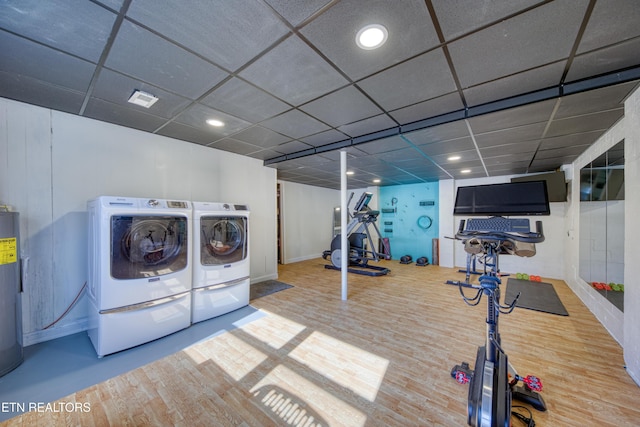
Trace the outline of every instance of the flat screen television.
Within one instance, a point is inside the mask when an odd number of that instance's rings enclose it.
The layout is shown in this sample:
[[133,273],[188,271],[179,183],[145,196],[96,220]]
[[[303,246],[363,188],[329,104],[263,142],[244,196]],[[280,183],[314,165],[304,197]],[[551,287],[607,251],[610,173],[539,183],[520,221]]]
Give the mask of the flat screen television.
[[483,216],[521,216],[550,215],[549,201],[546,181],[528,181],[474,186],[458,187],[454,208],[454,215]]

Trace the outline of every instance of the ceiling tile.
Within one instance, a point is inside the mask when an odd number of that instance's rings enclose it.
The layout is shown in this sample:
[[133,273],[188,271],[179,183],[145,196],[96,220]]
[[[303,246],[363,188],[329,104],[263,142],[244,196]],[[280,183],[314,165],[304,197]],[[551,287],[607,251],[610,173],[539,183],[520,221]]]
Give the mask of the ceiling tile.
[[78,2],[59,0],[8,0],[0,3],[0,27],[52,47],[94,62],[98,61],[105,47],[117,15],[91,2]]
[[[107,69],[103,69],[100,74],[96,82],[92,92],[92,97],[97,98],[117,104],[165,118],[171,118],[186,108],[192,101],[161,89],[144,82],[123,75]],[[154,95],[160,99],[148,110],[143,107],[128,103],[128,99],[136,89]]]
[[[12,74],[29,77],[48,83],[77,91],[86,92],[94,72],[95,65],[85,61],[0,30],[0,50],[1,54],[0,65],[0,70]],[[1,94],[4,89],[0,89]]]
[[225,112],[248,121],[256,123],[277,115],[291,108],[289,105],[242,80],[234,77],[220,86],[200,102],[220,111]]
[[364,143],[357,146],[360,150],[368,154],[373,154],[384,153],[395,150],[407,148],[408,146],[407,142],[398,136],[392,136],[394,137],[389,137],[370,142]]
[[598,111],[620,109],[624,107],[624,99],[638,82],[630,82],[622,84],[579,93],[567,96],[561,98],[559,106],[553,118],[558,119],[598,112]]
[[0,70],[0,96],[65,112],[76,114],[80,111],[84,101],[84,94],[76,91],[69,90],[57,85],[52,85],[42,81],[26,76],[7,73]]
[[528,166],[527,173],[546,172],[553,171],[559,168],[566,161],[559,161],[555,159],[539,159],[541,160],[534,159],[529,167]]
[[382,110],[378,107],[353,86],[348,86],[300,107],[300,109],[328,124],[335,127],[350,123],[381,114]]
[[[342,70],[354,81],[370,75],[387,67],[391,64],[398,63],[420,53],[424,52],[438,45],[439,41],[430,19],[427,8],[423,0],[404,0],[400,8],[396,3],[385,0],[342,0],[301,30],[302,34],[330,60]],[[365,50],[358,48],[355,42],[357,33],[362,27],[374,23],[383,25],[388,29],[389,36],[385,44],[374,50]]]
[[511,163],[493,166],[487,166],[487,171],[490,177],[491,176],[516,175],[521,174],[526,174],[528,170],[529,166],[529,162],[520,162],[516,163]]
[[324,131],[329,129],[329,127],[304,113],[298,110],[292,110],[268,120],[262,123],[263,126],[290,137],[293,139],[297,139]]
[[542,122],[547,122],[551,116],[556,100],[553,99],[532,104],[522,106],[474,117],[468,119],[472,131],[476,134],[497,130]]
[[570,82],[597,75],[615,71],[634,66],[638,66],[638,56],[628,54],[631,52],[640,52],[640,36],[622,43],[605,48],[579,55],[575,57],[566,78],[566,82]]
[[455,84],[450,72],[446,59],[441,49],[437,49],[379,73],[358,83],[360,87],[380,105],[387,110],[393,110],[443,95],[456,90]]
[[223,0],[191,0],[187,6],[180,2],[166,2],[159,8],[156,0],[134,0],[126,15],[210,60],[224,69],[235,71],[287,33],[288,29],[264,3],[256,0],[235,0],[230,2]]
[[257,146],[264,148],[271,148],[289,141],[291,139],[269,129],[256,125],[241,131],[232,136],[234,139]]
[[427,128],[404,134],[404,137],[410,140],[414,144],[420,146],[425,144],[469,137],[469,132],[465,121],[461,120]]
[[640,8],[636,0],[598,0],[595,5],[577,50],[578,54],[629,39],[640,36],[640,26],[636,24],[640,21]]
[[157,129],[167,121],[165,119],[148,113],[141,108],[137,109],[132,104],[132,108],[94,98],[92,98],[88,103],[83,116],[94,118],[99,118],[115,124],[145,131],[152,132]]
[[265,149],[253,152],[247,154],[247,156],[261,160],[265,160],[279,156],[283,154],[277,151],[269,149]]
[[489,157],[484,159],[483,161],[488,170],[490,168],[494,171],[501,169],[506,169],[512,166],[520,168],[527,168],[535,154],[534,152],[528,153],[510,154],[493,157]]
[[453,92],[426,101],[400,108],[390,112],[390,115],[401,124],[406,124],[452,112],[464,109],[465,107],[458,92]]
[[209,145],[209,147],[219,149],[230,152],[243,155],[248,155],[249,153],[253,153],[261,149],[260,147],[230,138],[225,138]]
[[299,139],[308,144],[312,145],[316,147],[348,139],[348,137],[343,133],[333,129],[325,131]]
[[429,161],[424,157],[423,157],[419,151],[414,148],[404,144],[405,148],[377,153],[377,157],[387,163],[391,164],[396,165],[400,162],[411,162],[416,161],[421,164]]
[[614,123],[624,115],[623,109],[613,110],[566,118],[565,119],[553,120],[546,134],[547,137],[566,135],[578,132],[584,132],[596,130],[605,130],[612,126]]
[[545,88],[556,86],[560,83],[566,63],[565,60],[519,73],[465,89],[463,91],[468,106],[475,106],[490,102],[528,93]]
[[460,152],[471,151],[475,150],[475,146],[471,137],[458,138],[460,139],[441,141],[419,145],[418,148],[429,157],[437,156],[445,154],[457,154]]
[[227,75],[221,69],[138,26],[124,21],[107,59],[105,65],[110,68],[169,91],[179,93],[188,98],[195,99],[201,96],[212,87],[224,79]]
[[524,141],[539,140],[544,136],[544,132],[546,128],[546,121],[534,124],[508,128],[475,135],[475,139],[478,146],[480,148],[518,143]]
[[432,2],[445,39],[450,40],[475,30],[489,24],[500,21],[504,18],[536,4],[541,0],[512,0],[507,2],[501,1],[493,1],[471,2],[467,0],[433,0]]
[[289,154],[301,151],[312,148],[314,148],[310,145],[304,143],[300,141],[295,140],[293,141],[287,142],[274,147],[273,147],[276,151],[281,152],[285,154]]
[[586,132],[568,135],[553,137],[548,137],[542,140],[541,139],[540,149],[545,150],[562,147],[571,146],[590,146],[603,134],[603,130],[595,130],[597,131]]
[[[448,152],[440,154],[435,154],[429,157],[432,161],[439,165],[443,167],[447,166],[450,167],[458,165],[462,167],[466,164],[470,162],[477,162],[481,159],[479,158],[478,151],[474,148],[467,150],[461,150]],[[448,160],[454,154],[461,158],[457,160]]]
[[169,122],[156,132],[158,134],[177,139],[195,143],[203,145],[207,145],[219,139],[216,135],[213,135],[209,132],[176,122]]
[[295,36],[291,36],[241,72],[240,76],[260,87],[284,101],[296,106],[321,96],[348,83],[338,72],[307,45]]
[[557,148],[549,149],[541,149],[537,152],[535,156],[535,160],[552,159],[560,160],[563,162],[560,164],[569,163],[572,161],[590,146],[586,144],[584,145],[569,145]]
[[298,0],[294,1],[286,0],[266,0],[273,8],[293,26],[297,26],[327,4],[331,2],[331,0]]
[[337,129],[352,137],[356,137],[383,130],[395,127],[397,124],[385,114],[382,114],[377,116],[368,118],[360,121],[341,126]]
[[[463,88],[468,87],[563,59],[569,56],[588,3],[587,0],[572,0],[570,1],[554,1],[453,42],[448,45],[454,66]],[[482,52],[482,59],[480,62],[476,52]]]
[[540,140],[534,140],[532,141],[525,141],[516,143],[480,148],[480,151],[484,159],[492,157],[496,157],[508,155],[516,155],[526,153],[534,154],[540,145]]
[[118,12],[121,8],[124,0],[98,0],[97,2],[101,3],[106,6]]
[[[175,119],[177,122],[185,124],[209,133],[213,136],[222,137],[231,135],[250,126],[250,123],[240,119],[210,108],[201,104],[193,104],[185,110]],[[210,125],[205,122],[209,119],[215,119],[223,122],[225,126],[215,127]]]

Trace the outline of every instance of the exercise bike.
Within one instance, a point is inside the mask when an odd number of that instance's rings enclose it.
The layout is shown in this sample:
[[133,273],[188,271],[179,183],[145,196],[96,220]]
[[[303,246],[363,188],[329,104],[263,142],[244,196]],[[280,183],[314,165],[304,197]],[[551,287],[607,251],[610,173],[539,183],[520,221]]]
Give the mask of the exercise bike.
[[[510,426],[512,399],[520,400],[531,405],[537,410],[546,411],[546,405],[542,397],[538,392],[542,390],[542,384],[538,377],[532,376],[520,377],[510,364],[507,356],[501,346],[501,341],[498,325],[499,314],[510,314],[515,308],[519,295],[509,304],[503,305],[500,301],[500,280],[498,260],[499,254],[512,254],[522,256],[535,256],[535,244],[545,241],[541,221],[536,221],[536,232],[523,232],[522,221],[529,221],[520,219],[518,231],[504,231],[504,222],[515,221],[500,217],[478,220],[470,219],[469,224],[465,230],[465,220],[461,220],[456,238],[463,241],[467,253],[471,256],[483,256],[484,272],[479,279],[479,285],[470,284],[468,275],[466,282],[455,282],[463,299],[468,305],[475,306],[479,304],[484,294],[487,298],[486,337],[485,345],[478,348],[473,372],[466,362],[452,368],[451,375],[460,383],[469,385],[467,423],[473,427],[487,427]],[[473,288],[477,293],[472,297],[467,297],[463,288]],[[479,221],[484,221],[481,226],[477,225]]]

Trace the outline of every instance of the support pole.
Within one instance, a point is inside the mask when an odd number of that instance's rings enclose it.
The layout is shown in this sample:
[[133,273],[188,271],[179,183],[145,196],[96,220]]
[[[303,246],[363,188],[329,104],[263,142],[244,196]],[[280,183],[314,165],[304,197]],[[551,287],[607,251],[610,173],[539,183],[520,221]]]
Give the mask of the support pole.
[[348,225],[347,220],[348,216],[347,195],[347,151],[340,151],[341,193],[341,265],[342,301],[347,300],[348,286],[348,271],[349,251],[347,248],[348,240],[347,231]]

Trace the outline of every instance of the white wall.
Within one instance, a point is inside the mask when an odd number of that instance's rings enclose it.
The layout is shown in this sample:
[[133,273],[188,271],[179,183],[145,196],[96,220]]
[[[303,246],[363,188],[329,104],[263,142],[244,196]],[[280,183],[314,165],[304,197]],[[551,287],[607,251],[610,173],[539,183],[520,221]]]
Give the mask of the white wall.
[[[282,204],[281,216],[283,239],[283,264],[321,257],[323,252],[330,249],[333,229],[333,209],[340,206],[340,191],[336,190],[284,181],[279,181]],[[347,198],[353,191],[354,195],[349,206],[351,212],[363,192],[372,192],[373,196],[368,206],[373,210],[377,210],[379,205],[379,187],[367,187],[369,188],[347,190]],[[379,244],[376,236],[372,236],[375,245]],[[375,233],[372,227],[370,232]]]
[[103,195],[227,202],[249,204],[251,211],[251,278],[253,282],[277,277],[276,238],[276,170],[262,166],[262,161],[165,137],[0,98],[0,203],[12,205],[21,215],[21,256],[24,260],[23,327],[25,345],[66,335],[86,329],[87,305],[84,296],[62,321],[46,331],[41,329],[62,314],[78,293],[87,277],[87,241],[86,204],[87,200]]
[[283,254],[282,260],[283,264],[301,261],[322,256],[323,251],[330,249],[333,226],[333,211],[334,207],[340,206],[340,191],[284,181],[279,181],[280,187],[280,194],[282,206],[281,215]]
[[[503,256],[499,258],[501,272],[514,274],[518,272],[538,275],[549,278],[560,279],[564,276],[564,257],[563,240],[565,208],[565,202],[550,203],[551,216],[528,216],[533,229],[537,220],[542,221],[545,238],[544,242],[536,244],[536,255],[530,258],[515,256]],[[446,180],[440,182],[440,265],[450,267],[459,267],[466,268],[467,255],[461,242],[446,238],[454,236],[458,228],[459,220],[468,218],[452,215],[457,188],[463,186],[491,184],[510,182],[511,176],[501,176],[499,177],[481,178],[461,180]],[[482,267],[478,265],[478,270]]]
[[636,279],[638,275],[637,269],[640,264],[640,251],[637,246],[640,239],[640,221],[638,221],[638,212],[640,212],[640,89],[638,89],[625,101],[625,227],[625,253],[624,257],[625,267],[625,287],[624,304],[625,308],[624,317],[624,338],[623,343],[625,364],[629,373],[636,383],[640,384],[640,284]]

